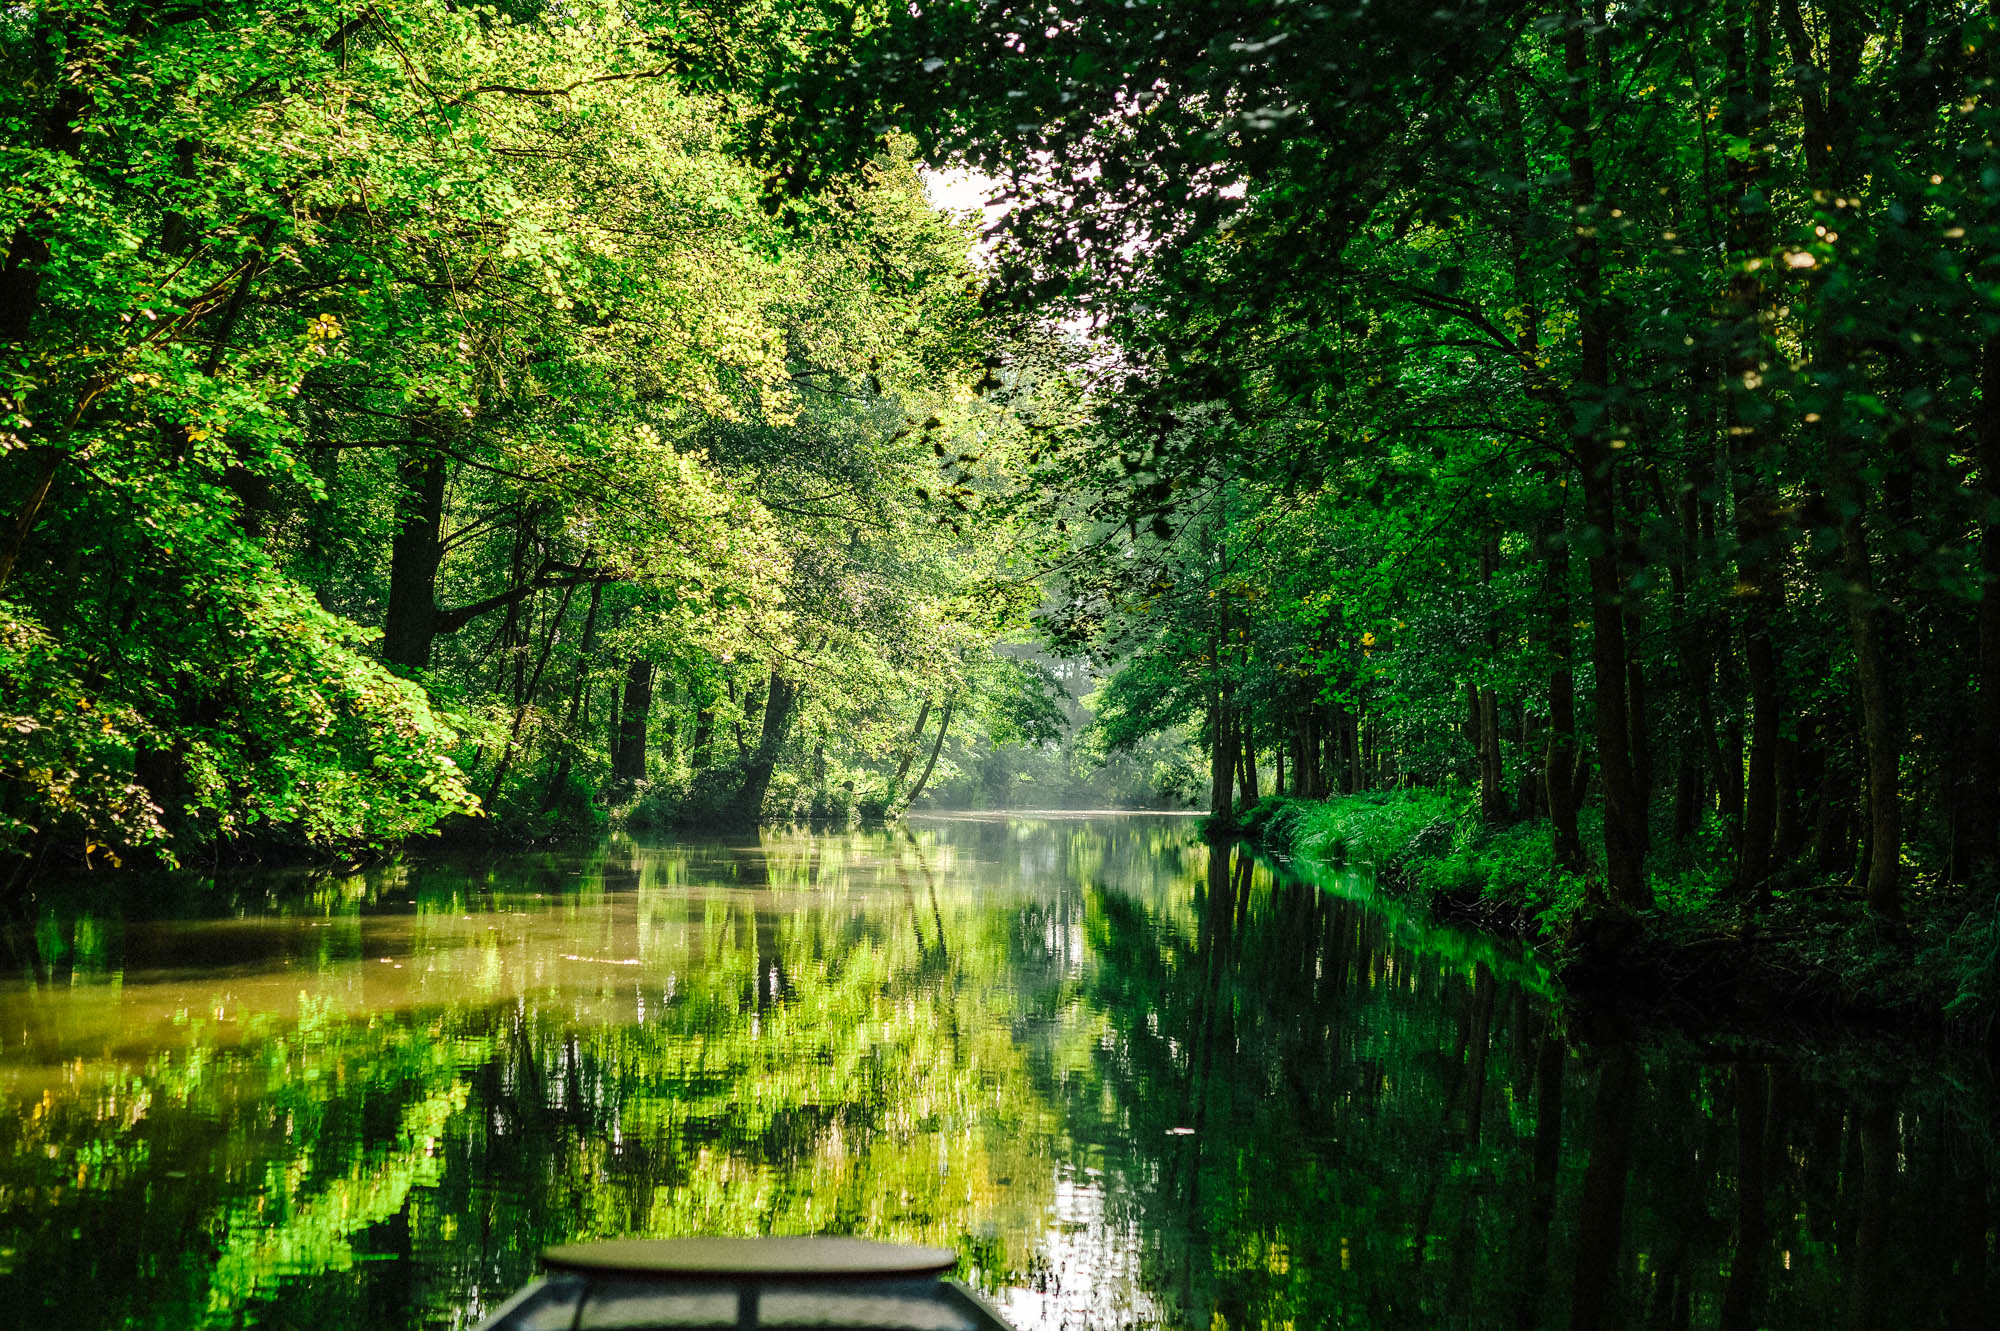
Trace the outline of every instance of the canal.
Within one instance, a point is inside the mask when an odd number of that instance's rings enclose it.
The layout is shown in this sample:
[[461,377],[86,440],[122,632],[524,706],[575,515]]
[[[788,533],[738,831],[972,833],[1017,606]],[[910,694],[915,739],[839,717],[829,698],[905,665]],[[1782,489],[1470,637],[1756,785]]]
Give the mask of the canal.
[[943,816],[888,830],[764,834],[375,868],[345,876],[244,873],[144,887],[115,876],[46,890],[6,919],[0,993],[0,1304],[28,1326],[467,1328],[531,1275],[540,1245],[593,1236],[836,1232],[949,1246],[1018,1327],[1945,1327],[1989,1324],[1993,1100],[1962,1067],[1869,1044],[1802,1041],[1781,1059],[1688,1040],[1581,1041],[1543,967],[1510,943],[1427,926],[1373,899],[1360,874],[1309,883],[1204,845],[1185,817]]

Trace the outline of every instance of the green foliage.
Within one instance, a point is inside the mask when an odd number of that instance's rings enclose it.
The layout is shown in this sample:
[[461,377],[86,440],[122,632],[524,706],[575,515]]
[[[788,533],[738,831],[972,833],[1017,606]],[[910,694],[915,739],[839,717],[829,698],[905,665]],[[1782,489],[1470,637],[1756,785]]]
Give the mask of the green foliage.
[[[7,733],[0,771],[16,794],[13,807],[25,806],[45,823],[72,823],[66,830],[85,839],[86,860],[99,849],[99,837],[127,846],[146,845],[165,835],[146,791],[130,778],[130,770],[143,723],[130,707],[108,709],[79,690],[73,668],[61,661],[59,650],[40,627],[22,617],[0,622],[0,697],[6,700],[0,723]],[[41,829],[10,812],[0,812],[0,846],[17,854],[27,849]]]
[[[973,393],[993,347],[968,227],[930,206],[908,140],[878,141],[778,219],[750,145],[757,111],[723,95],[760,77],[757,42],[783,42],[797,15],[760,11],[684,24],[667,11],[596,3],[503,11],[443,3],[157,6],[29,6],[0,20],[6,254],[1,373],[0,704],[20,741],[0,757],[0,851],[69,861],[142,848],[162,859],[228,845],[329,848],[383,845],[440,824],[527,839],[597,828],[640,787],[688,790],[695,812],[740,819],[770,812],[833,805],[822,749],[846,775],[879,773],[910,697],[979,690],[994,639],[1019,620],[1021,592],[995,576],[1009,543],[1002,505],[1021,422]],[[1046,695],[1001,680],[1015,700],[995,722],[1029,740],[1051,733]],[[735,764],[691,752],[699,717],[722,704]],[[752,714],[782,676],[781,708]]]
[[[197,618],[159,629],[144,645],[152,660],[119,662],[119,670],[147,668],[201,691],[203,718],[172,735],[164,734],[115,690],[100,687],[106,663],[86,658],[22,618],[8,623],[0,653],[0,696],[8,699],[12,735],[0,768],[16,791],[25,814],[0,821],[0,850],[26,852],[44,838],[70,840],[117,863],[120,848],[163,846],[171,830],[234,838],[277,827],[314,845],[393,846],[448,815],[477,807],[454,763],[440,751],[450,735],[418,689],[356,652],[355,631],[282,583],[249,591],[241,583],[189,586],[186,605]],[[157,772],[168,745],[177,746],[178,765],[149,791],[137,778]]]
[[1991,1049],[2000,1033],[2000,896],[1984,906],[1969,913],[1940,950],[1943,955],[1926,959],[1944,970],[1957,989],[1946,1008],[1955,1022],[1979,1046]]
[[[439,0],[172,9],[116,1],[10,11],[4,29],[0,468],[14,501],[0,535],[8,715],[26,720],[0,809],[10,851],[380,843],[477,805],[522,837],[596,828],[618,811],[742,821],[1067,790],[1104,754],[1122,791],[1208,792],[1220,816],[1275,789],[1314,797],[1411,786],[1476,789],[1481,836],[1416,831],[1417,857],[1470,865],[1440,891],[1528,868],[1541,818],[1561,872],[1522,891],[1555,911],[1586,872],[1623,908],[1684,910],[1860,881],[1885,919],[1925,880],[1967,885],[2000,850],[2000,711],[1966,702],[1999,694],[2000,434],[1987,407],[2000,315],[1988,261],[1999,200],[1991,18],[1914,6],[1634,4],[1598,16],[1502,0],[1361,9],[1079,0],[1060,15],[981,3],[462,7]],[[977,166],[1010,196],[984,259],[971,223],[929,206],[920,162]],[[1101,685],[1084,720],[997,643],[1032,628]]]
[[[1367,865],[1388,889],[1439,910],[1522,923],[1552,934],[1584,904],[1583,876],[1563,872],[1552,864],[1546,827],[1523,824],[1494,828],[1482,824],[1474,801],[1462,787],[1439,790],[1417,789],[1356,795],[1325,802],[1275,799],[1259,803],[1243,818],[1246,836],[1308,865]],[[1684,899],[1683,891],[1664,895]]]
[[[1011,290],[1088,313],[1117,353],[1079,417],[1051,430],[1034,463],[1045,519],[1065,536],[1044,620],[1053,640],[1111,669],[1099,723],[1112,743],[1193,728],[1209,750],[1218,815],[1276,786],[1321,797],[1408,785],[1474,788],[1493,846],[1461,848],[1463,862],[1526,872],[1528,895],[1560,911],[1579,894],[1541,883],[1520,818],[1541,827],[1564,874],[1591,873],[1622,909],[1768,906],[1796,889],[1893,919],[1906,899],[1963,920],[1963,899],[1918,884],[1968,884],[2000,850],[2000,711],[1974,702],[2000,692],[1992,635],[2000,618],[2000,438],[1990,406],[2000,315],[1989,264],[1999,178],[1993,17],[1917,6],[1639,4],[1595,15],[1549,5],[1450,5],[1421,12],[1219,7],[1191,0],[1124,17],[1089,2],[1031,33],[1011,9],[922,16],[872,32],[848,70],[807,80],[798,95],[815,97],[921,33],[952,76],[920,98],[894,79],[910,122],[999,171],[991,117],[1041,117],[1033,160],[1006,173],[1023,202],[1007,222]],[[1023,90],[1000,112],[970,94],[996,59]],[[1153,44],[1139,79],[1136,24]]]

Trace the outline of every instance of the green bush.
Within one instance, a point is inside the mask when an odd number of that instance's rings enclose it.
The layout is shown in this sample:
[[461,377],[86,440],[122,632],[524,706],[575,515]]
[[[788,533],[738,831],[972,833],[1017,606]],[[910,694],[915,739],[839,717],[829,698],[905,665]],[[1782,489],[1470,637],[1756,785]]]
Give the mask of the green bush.
[[[1373,865],[1383,888],[1432,904],[1511,918],[1550,933],[1581,908],[1585,895],[1585,877],[1556,868],[1548,823],[1536,821],[1489,828],[1479,819],[1474,792],[1458,786],[1363,793],[1324,801],[1269,798],[1246,809],[1238,820],[1245,834],[1276,853],[1332,866],[1350,862]],[[1664,896],[1690,909],[1714,896],[1713,870],[1680,869],[1664,887]]]

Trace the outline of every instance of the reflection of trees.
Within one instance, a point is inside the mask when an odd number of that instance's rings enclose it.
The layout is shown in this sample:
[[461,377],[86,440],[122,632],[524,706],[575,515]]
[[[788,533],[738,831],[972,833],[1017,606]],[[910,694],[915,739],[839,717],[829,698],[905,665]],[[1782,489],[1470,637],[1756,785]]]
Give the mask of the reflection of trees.
[[[1049,1147],[1059,1134],[1011,1031],[1036,1001],[1004,971],[1014,960],[1011,914],[963,893],[937,892],[928,847],[887,844],[798,848],[777,837],[764,853],[644,851],[622,846],[588,872],[539,871],[533,891],[566,885],[557,908],[605,935],[588,946],[641,965],[604,967],[603,983],[529,989],[513,1002],[469,986],[453,1006],[292,1020],[266,1014],[263,1036],[156,1058],[127,1075],[100,1068],[73,1076],[45,1107],[13,1106],[0,1124],[0,1230],[19,1239],[42,1213],[49,1221],[15,1246],[10,1279],[30,1300],[55,1306],[78,1261],[68,1229],[81,1225],[108,1252],[129,1251],[133,1199],[153,1187],[174,1198],[181,1235],[152,1234],[149,1271],[120,1271],[75,1325],[112,1325],[134,1315],[166,1324],[367,1320],[349,1306],[356,1289],[398,1288],[410,1306],[367,1314],[413,1325],[518,1285],[542,1242],[588,1234],[835,1230],[976,1246],[988,1271],[1027,1260],[1007,1239],[1033,1235],[1054,1169]],[[441,956],[461,901],[417,894],[419,913],[397,956]],[[957,1016],[967,994],[981,1009],[969,1028]]]
[[[1496,946],[1375,910],[1341,884],[1307,885],[1203,848],[1162,824],[993,824],[654,848],[616,842],[601,854],[491,866],[486,894],[460,868],[403,868],[301,897],[311,930],[260,923],[168,930],[76,909],[43,913],[7,935],[18,983],[0,996],[16,1078],[0,1107],[0,1289],[8,1307],[61,1308],[63,1325],[420,1325],[513,1289],[541,1242],[592,1234],[847,1230],[956,1245],[992,1277],[1023,1282],[1069,1243],[1127,1256],[1161,1323],[1242,1326],[1940,1326],[1978,1324],[1992,1292],[1991,1122],[1936,1081],[1862,1091],[1814,1080],[1809,1071],[1612,1045],[1571,1054],[1535,970]],[[87,1014],[93,985],[116,1012],[115,975],[161,962],[193,969],[241,944],[238,966],[307,979],[357,973],[358,1004],[331,997],[218,1025],[202,1016],[198,982],[171,1045],[108,1058]],[[488,928],[509,909],[535,910],[578,956],[559,965]],[[431,988],[389,983],[435,963]],[[1097,1208],[1058,1211],[1057,1184]]]
[[[1545,1009],[1522,990],[1535,975],[1466,939],[1419,933],[1353,903],[1217,859],[1160,909],[1110,891],[1091,895],[1092,1003],[1108,1015],[1113,1036],[1065,1102],[1072,1132],[1127,1147],[1116,1192],[1145,1242],[1151,1288],[1181,1290],[1183,1319],[1241,1326],[1884,1326],[1887,1273],[1924,1272],[1914,1290],[1897,1283],[1897,1324],[1941,1326],[1989,1292],[1991,1136],[1973,1144],[1947,1099],[1903,1096],[1902,1108],[1754,1063],[1708,1065],[1623,1045],[1567,1056]],[[1924,1157],[1911,1144],[1936,1122],[1958,1124],[1950,1150]],[[1956,1203],[1915,1224],[1927,1190],[1943,1186]]]
[[[73,1073],[65,1089],[1,1120],[6,1231],[13,1236],[9,1283],[63,1313],[65,1326],[111,1325],[130,1320],[163,1326],[238,1325],[250,1304],[272,1298],[285,1278],[352,1268],[367,1231],[405,1210],[414,1190],[436,1183],[434,1148],[465,1101],[464,1068],[487,1052],[482,1042],[445,1022],[428,1026],[348,1022],[309,1007],[287,1032],[221,1053],[201,1046],[156,1057],[132,1075]],[[78,1244],[106,1263],[99,1279],[77,1283]],[[109,1254],[143,1251],[145,1269],[109,1265]],[[44,1222],[24,1234],[23,1212]]]
[[1622,1243],[1638,1075],[1637,1056],[1628,1046],[1618,1046],[1606,1051],[1599,1064],[1591,1132],[1577,1208],[1577,1230],[1570,1324],[1574,1331],[1588,1331],[1623,1320],[1606,1314],[1612,1288],[1617,1276]]

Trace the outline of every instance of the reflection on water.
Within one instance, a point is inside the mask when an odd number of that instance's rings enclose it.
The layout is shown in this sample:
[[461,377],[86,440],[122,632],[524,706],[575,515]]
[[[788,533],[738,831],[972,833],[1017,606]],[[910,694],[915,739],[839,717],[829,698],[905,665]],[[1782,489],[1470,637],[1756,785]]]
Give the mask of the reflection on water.
[[464,1327],[525,1280],[543,1243],[616,1234],[843,1232],[952,1246],[1021,1327],[1934,1327],[1987,1325],[1993,1234],[1990,1103],[1945,1078],[1883,1073],[1858,1056],[1747,1064],[1684,1047],[1570,1047],[1541,971],[1501,944],[1426,927],[1368,902],[1358,883],[1307,884],[1206,850],[1185,819],[928,819],[909,832],[765,833],[756,843],[687,843],[381,870],[337,881],[259,875],[122,897],[87,888],[36,903],[7,926],[0,992],[0,1305],[65,1326]]

